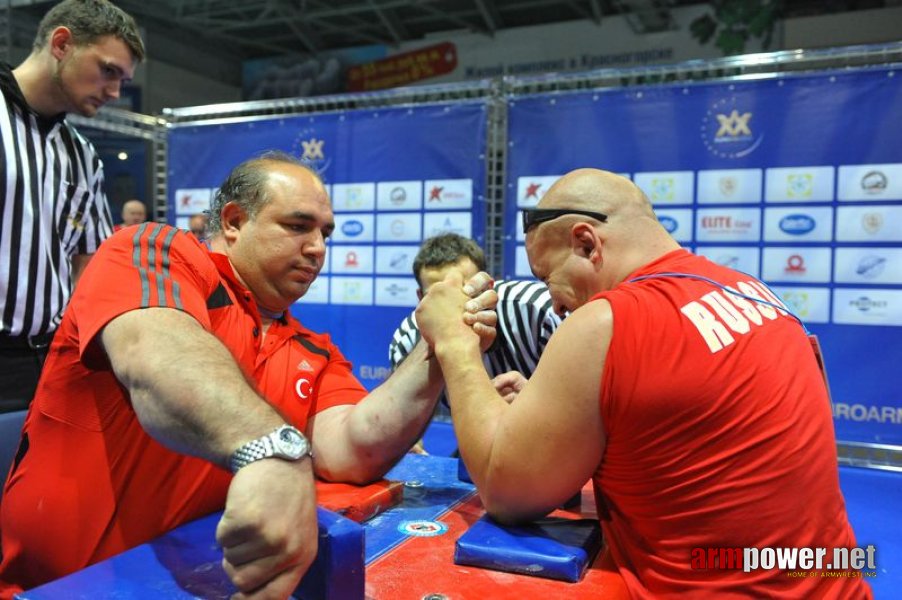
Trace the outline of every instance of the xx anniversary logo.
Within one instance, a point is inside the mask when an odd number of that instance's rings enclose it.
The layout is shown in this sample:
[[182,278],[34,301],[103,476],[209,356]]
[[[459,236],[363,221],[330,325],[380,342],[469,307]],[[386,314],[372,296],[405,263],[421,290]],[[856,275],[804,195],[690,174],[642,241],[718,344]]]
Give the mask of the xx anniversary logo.
[[763,139],[763,133],[758,132],[755,122],[755,113],[747,108],[746,103],[735,97],[729,97],[717,101],[710,107],[702,121],[700,131],[703,143],[712,154],[724,158],[741,158],[749,155],[760,145]]

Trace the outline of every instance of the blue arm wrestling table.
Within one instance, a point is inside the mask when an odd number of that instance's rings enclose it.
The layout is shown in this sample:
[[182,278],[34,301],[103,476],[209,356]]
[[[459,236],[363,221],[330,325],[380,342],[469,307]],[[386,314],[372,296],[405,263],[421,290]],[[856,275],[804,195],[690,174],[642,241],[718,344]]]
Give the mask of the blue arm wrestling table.
[[[319,554],[293,596],[299,600],[330,599],[420,600],[426,598],[494,598],[602,597],[615,590],[610,571],[600,567],[600,557],[578,584],[457,565],[453,561],[455,540],[484,514],[472,484],[458,480],[458,459],[408,454],[385,478],[405,482],[402,502],[360,525],[322,508],[318,509],[319,531]],[[17,595],[20,600],[41,600],[75,598],[158,599],[227,598],[236,591],[221,568],[221,553],[213,537],[220,513],[184,525],[152,541],[63,578]],[[582,505],[593,505],[588,489]],[[580,513],[555,512],[564,516],[579,517]]]

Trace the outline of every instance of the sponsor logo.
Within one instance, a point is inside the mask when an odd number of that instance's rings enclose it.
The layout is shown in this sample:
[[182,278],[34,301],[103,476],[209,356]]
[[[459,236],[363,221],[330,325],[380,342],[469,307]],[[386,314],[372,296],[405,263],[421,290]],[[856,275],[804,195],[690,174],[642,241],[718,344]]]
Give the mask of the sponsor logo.
[[674,200],[674,192],[675,182],[673,178],[669,177],[663,178],[653,178],[651,181],[651,199],[653,202],[658,201],[670,201]]
[[806,199],[812,197],[814,186],[814,176],[808,172],[801,174],[791,174],[787,175],[787,197],[791,198]]
[[714,155],[725,158],[739,158],[750,155],[760,144],[763,139],[763,134],[756,134],[752,125],[754,116],[753,112],[748,110],[744,103],[735,97],[720,99],[710,107],[702,121],[701,128],[701,137],[707,149]]
[[855,272],[858,275],[868,278],[875,278],[880,276],[884,270],[886,263],[886,259],[882,257],[873,255],[869,255],[864,257],[860,260]]
[[807,215],[801,214],[791,214],[782,218],[779,223],[779,226],[782,231],[790,235],[803,235],[809,233],[815,229],[816,225],[816,220]]
[[738,187],[738,180],[736,177],[728,176],[722,176],[718,182],[718,186],[721,193],[724,197],[731,197],[736,191]]
[[392,284],[383,289],[394,297],[407,293],[411,290],[409,286],[401,286],[393,282]]
[[534,198],[539,199],[539,191],[542,186],[541,183],[531,183],[527,187],[526,192],[525,199]]
[[409,254],[401,252],[402,253],[397,253],[392,256],[389,262],[390,267],[397,268],[403,266],[407,259],[408,255]]
[[192,195],[188,194],[181,196],[181,206],[184,207],[190,207],[192,203]]
[[403,220],[399,219],[394,219],[390,224],[390,230],[391,234],[397,237],[403,236],[405,229],[405,224]]
[[870,171],[863,176],[861,180],[861,187],[863,191],[869,194],[880,194],[886,190],[888,183],[888,179],[884,173],[880,171]]
[[344,286],[344,298],[345,300],[354,302],[363,300],[363,285],[360,281],[347,281]]
[[886,301],[878,300],[873,300],[866,296],[862,296],[849,302],[849,305],[854,307],[863,313],[867,313],[872,310],[886,308],[888,303]]
[[355,186],[346,188],[345,196],[346,208],[357,208],[362,206],[364,202],[364,190],[360,187]]
[[399,186],[394,188],[390,191],[389,198],[391,203],[395,205],[400,205],[404,203],[407,198],[407,194],[404,188]]
[[309,372],[313,372],[314,370],[310,363],[306,359],[302,359],[302,361],[296,366],[299,371]]
[[410,521],[402,521],[397,528],[399,532],[405,535],[419,537],[431,537],[444,534],[448,529],[447,525],[438,521],[420,520],[414,520]]
[[739,257],[736,255],[719,255],[715,260],[716,263],[729,268],[738,268],[739,264]]
[[797,315],[801,318],[806,317],[810,315],[810,295],[806,292],[787,291],[780,295],[784,301],[793,311]]
[[364,224],[357,220],[349,220],[342,224],[341,228],[343,233],[349,237],[355,237],[363,233],[364,229]]
[[702,217],[700,221],[700,227],[713,233],[746,232],[752,228],[752,222],[733,218],[731,215],[713,215]]
[[359,267],[359,262],[357,253],[353,251],[349,251],[346,255],[345,264],[346,267]]
[[678,224],[677,220],[671,217],[667,216],[659,216],[658,219],[662,226],[670,233],[674,233],[678,228]]
[[804,274],[807,270],[804,264],[804,258],[800,255],[794,254],[787,257],[786,266],[784,269],[784,273],[791,275],[799,275]]
[[430,191],[428,202],[440,202],[441,200],[442,192],[444,188],[440,186],[434,186]]
[[882,213],[873,212],[875,213],[866,213],[862,215],[862,226],[865,231],[866,232],[873,235],[879,232],[883,228],[884,220]]

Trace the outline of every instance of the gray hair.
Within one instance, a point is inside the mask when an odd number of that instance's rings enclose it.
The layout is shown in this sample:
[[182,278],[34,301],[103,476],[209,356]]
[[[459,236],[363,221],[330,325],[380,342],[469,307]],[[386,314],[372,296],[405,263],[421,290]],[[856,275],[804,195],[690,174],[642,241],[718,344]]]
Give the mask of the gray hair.
[[269,167],[279,163],[298,166],[308,171],[322,183],[321,177],[315,170],[298,158],[281,151],[269,151],[245,161],[233,169],[217,191],[211,202],[207,227],[207,231],[212,237],[222,232],[221,212],[226,203],[233,202],[243,210],[252,221],[262,208],[270,201],[267,183],[269,179]]

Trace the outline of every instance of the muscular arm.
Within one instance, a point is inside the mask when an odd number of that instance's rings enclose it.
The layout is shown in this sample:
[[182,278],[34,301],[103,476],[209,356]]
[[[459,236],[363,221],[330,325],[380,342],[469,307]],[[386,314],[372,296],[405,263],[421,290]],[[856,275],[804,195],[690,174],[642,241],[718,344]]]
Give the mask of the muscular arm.
[[[252,389],[228,350],[188,314],[165,307],[130,311],[112,320],[102,331],[102,343],[118,380],[128,389],[135,412],[143,428],[158,441],[175,451],[204,458],[226,468],[231,452],[244,443],[271,431],[285,421]],[[309,460],[289,461],[268,458],[241,468],[230,484],[225,510],[217,530],[217,539],[224,549],[223,567],[242,592],[258,591],[278,597],[287,597],[316,555],[316,518],[312,468]],[[265,486],[266,494],[258,493]]]
[[427,358],[427,346],[421,341],[392,375],[357,405],[332,407],[316,415],[311,421],[317,475],[326,479],[365,483],[380,477],[395,464],[420,436],[431,418],[438,395],[442,388],[441,373],[435,358]]
[[232,356],[219,340],[203,329],[195,319],[183,312],[164,308],[149,308],[125,313],[110,322],[103,330],[102,341],[117,378],[128,389],[134,409],[144,429],[157,440],[175,451],[202,457],[227,469],[229,455],[240,445],[281,425],[284,421],[251,387]]
[[[329,479],[363,483],[383,476],[420,437],[432,417],[438,396],[444,385],[439,364],[421,339],[386,381],[355,406],[339,406],[322,411],[311,420],[317,475]],[[495,336],[496,317],[493,309],[497,302],[497,294],[491,289],[492,279],[485,273],[479,273],[467,282],[469,295],[465,296],[468,303],[464,316],[458,315],[467,331],[484,347],[490,345]]]
[[599,407],[601,376],[611,332],[610,306],[604,301],[591,302],[568,317],[551,339],[534,373],[512,404],[505,403],[482,368],[476,339],[454,324],[452,315],[460,310],[460,299],[448,294],[438,294],[421,302],[417,317],[424,337],[433,344],[444,374],[461,453],[487,510],[496,518],[508,522],[541,516],[562,503],[591,476],[601,459],[604,447],[604,434]]

